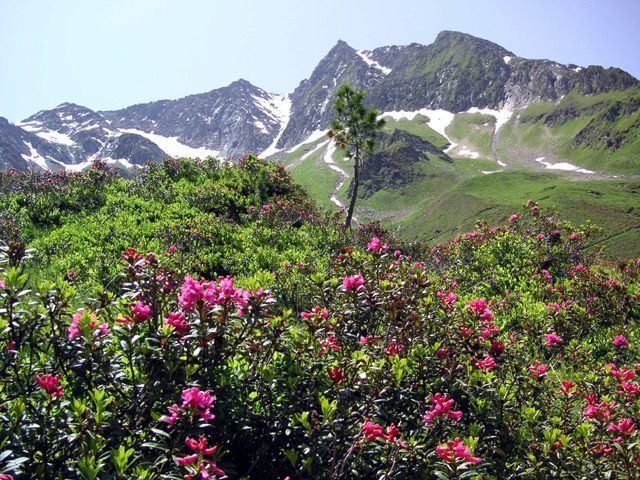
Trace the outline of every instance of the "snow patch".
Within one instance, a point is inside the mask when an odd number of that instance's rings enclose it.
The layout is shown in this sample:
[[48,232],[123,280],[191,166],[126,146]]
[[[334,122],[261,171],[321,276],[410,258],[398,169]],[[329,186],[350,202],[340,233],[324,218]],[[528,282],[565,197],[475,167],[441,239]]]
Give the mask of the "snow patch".
[[503,172],[503,170],[499,169],[501,170],[485,171],[481,171],[481,173],[487,175],[497,173]]
[[508,65],[512,58],[511,56],[504,56],[503,59],[504,63]]
[[569,163],[563,162],[554,164],[549,162],[544,161],[546,157],[540,157],[535,159],[535,161],[544,165],[546,169],[568,171],[574,171],[579,173],[590,174],[596,173],[595,172],[585,169],[576,166]]
[[445,110],[440,109],[436,110],[431,110],[424,108],[416,111],[390,111],[381,113],[379,117],[390,117],[395,120],[405,119],[412,120],[418,115],[422,115],[428,117],[427,125],[434,130],[446,138],[450,145],[444,150],[445,154],[451,151],[458,145],[450,139],[446,133],[446,129],[453,120],[454,114]]
[[584,69],[581,67],[577,67],[573,69],[574,71],[578,73],[582,70]]
[[30,154],[28,155],[22,154],[22,157],[27,161],[34,163],[41,168],[46,171],[50,170],[50,169],[45,158],[40,155],[31,143],[24,141],[25,145],[29,148]]
[[473,107],[466,112],[471,113],[479,113],[485,115],[493,116],[496,120],[495,133],[506,123],[508,122],[513,114],[512,110],[505,108],[501,110],[495,110],[487,108],[479,109],[481,108]]
[[262,121],[258,120],[254,120],[254,125],[260,129],[263,133],[268,134],[269,132],[268,130]]
[[264,99],[259,99],[259,97],[254,97],[260,106],[267,110],[280,124],[280,128],[278,133],[271,144],[260,155],[260,157],[266,158],[282,150],[275,147],[276,146],[288,124],[291,113],[291,100],[289,95],[272,95],[270,101],[264,101]]
[[306,159],[328,143],[330,141],[328,140],[325,141],[320,143],[315,147],[303,155],[300,159],[301,161]]
[[391,73],[392,69],[383,66],[374,60],[370,56],[370,52],[364,51],[356,51],[356,54],[368,65],[375,68],[383,73],[383,74],[387,75]]
[[470,158],[476,159],[480,157],[480,153],[471,150],[466,147],[464,147],[458,151],[457,155]]
[[306,144],[315,142],[317,140],[327,135],[328,130],[326,129],[324,130],[317,130],[313,132],[304,140],[298,144],[288,149],[287,154],[293,152]]
[[333,159],[333,155],[336,150],[336,145],[332,142],[330,142],[323,157],[323,161],[327,164],[328,167],[337,172],[341,175],[341,179],[334,190],[330,198],[333,203],[340,208],[343,208],[344,206],[341,201],[337,198],[337,194],[346,182],[350,177],[348,173],[338,166]]
[[120,132],[137,134],[146,138],[154,143],[168,155],[174,157],[198,158],[203,159],[209,156],[218,157],[220,152],[213,150],[206,149],[205,147],[196,148],[180,143],[176,137],[166,137],[159,135],[145,132],[135,129],[119,129]]

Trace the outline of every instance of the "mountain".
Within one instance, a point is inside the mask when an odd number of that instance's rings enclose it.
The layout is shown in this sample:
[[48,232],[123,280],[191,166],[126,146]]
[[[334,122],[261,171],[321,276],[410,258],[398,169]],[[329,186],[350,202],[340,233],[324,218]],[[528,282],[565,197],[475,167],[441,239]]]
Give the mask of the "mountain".
[[[290,95],[269,93],[242,79],[224,87],[174,100],[160,100],[112,111],[96,111],[69,102],[50,110],[43,110],[16,125],[3,124],[0,163],[14,168],[81,169],[98,156],[124,166],[141,165],[148,161],[154,162],[166,155],[196,157],[214,156],[233,157],[251,152],[278,159],[284,158],[298,146],[320,137],[331,121],[334,92],[341,84],[348,83],[367,92],[367,103],[385,112],[421,112],[431,127],[438,123],[443,136],[448,125],[433,121],[432,117],[453,119],[456,114],[473,110],[492,111],[496,128],[502,126],[516,110],[548,102],[558,102],[570,95],[588,97],[625,91],[639,85],[639,81],[621,69],[564,65],[552,61],[525,59],[492,42],[459,32],[444,31],[429,45],[387,46],[368,51],[356,50],[340,39],[311,73]],[[609,134],[611,147],[601,139],[601,121],[569,138],[576,148],[599,146],[625,151],[625,145],[637,141],[635,124]],[[466,152],[461,142],[457,142],[455,153]],[[622,111],[638,107],[631,101]],[[498,143],[492,140],[491,148],[497,151]]]

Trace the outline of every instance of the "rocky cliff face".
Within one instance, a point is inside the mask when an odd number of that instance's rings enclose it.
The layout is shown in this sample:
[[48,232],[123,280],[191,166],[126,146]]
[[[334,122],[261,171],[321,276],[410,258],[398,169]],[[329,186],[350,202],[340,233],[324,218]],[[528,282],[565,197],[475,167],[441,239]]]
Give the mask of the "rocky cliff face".
[[381,111],[431,109],[442,109],[452,112],[466,111],[472,107],[497,109],[518,107],[539,101],[556,101],[573,91],[588,95],[638,86],[638,80],[620,69],[559,64],[548,60],[531,60],[522,58],[494,43],[459,32],[444,31],[439,34],[432,45],[383,46],[370,51],[358,51],[342,41],[338,42],[319,63],[308,79],[302,81],[291,95],[270,94],[245,80],[239,80],[225,87],[175,100],[164,100],[131,106],[120,110],[98,112],[70,103],[39,112],[15,126],[5,121],[0,127],[0,165],[18,168],[79,168],[93,158],[100,156],[139,165],[147,161],[156,161],[165,154],[176,156],[203,156],[215,154],[224,157],[233,157],[252,152],[268,156],[302,142],[314,132],[328,128],[332,119],[334,94],[339,86],[346,83],[367,92],[367,102]]

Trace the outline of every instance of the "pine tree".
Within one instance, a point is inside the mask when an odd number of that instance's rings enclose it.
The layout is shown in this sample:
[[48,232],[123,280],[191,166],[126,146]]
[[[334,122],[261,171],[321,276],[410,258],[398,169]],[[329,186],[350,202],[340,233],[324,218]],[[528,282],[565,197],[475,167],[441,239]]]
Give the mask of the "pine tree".
[[357,197],[364,157],[373,153],[377,135],[385,123],[383,119],[378,119],[379,111],[375,109],[367,109],[363,103],[365,94],[363,90],[356,91],[347,84],[343,84],[336,92],[335,114],[328,136],[334,140],[338,148],[345,150],[346,156],[354,160],[354,173],[352,184],[351,196],[345,224],[346,229],[350,227]]

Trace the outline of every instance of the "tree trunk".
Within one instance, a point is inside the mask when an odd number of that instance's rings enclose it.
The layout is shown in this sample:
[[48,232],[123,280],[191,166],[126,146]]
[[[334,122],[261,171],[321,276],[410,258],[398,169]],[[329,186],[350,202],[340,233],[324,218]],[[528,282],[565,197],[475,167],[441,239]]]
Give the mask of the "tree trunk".
[[354,209],[357,197],[359,184],[360,180],[360,154],[358,148],[356,148],[354,159],[354,169],[353,188],[345,224],[345,228],[350,228]]

